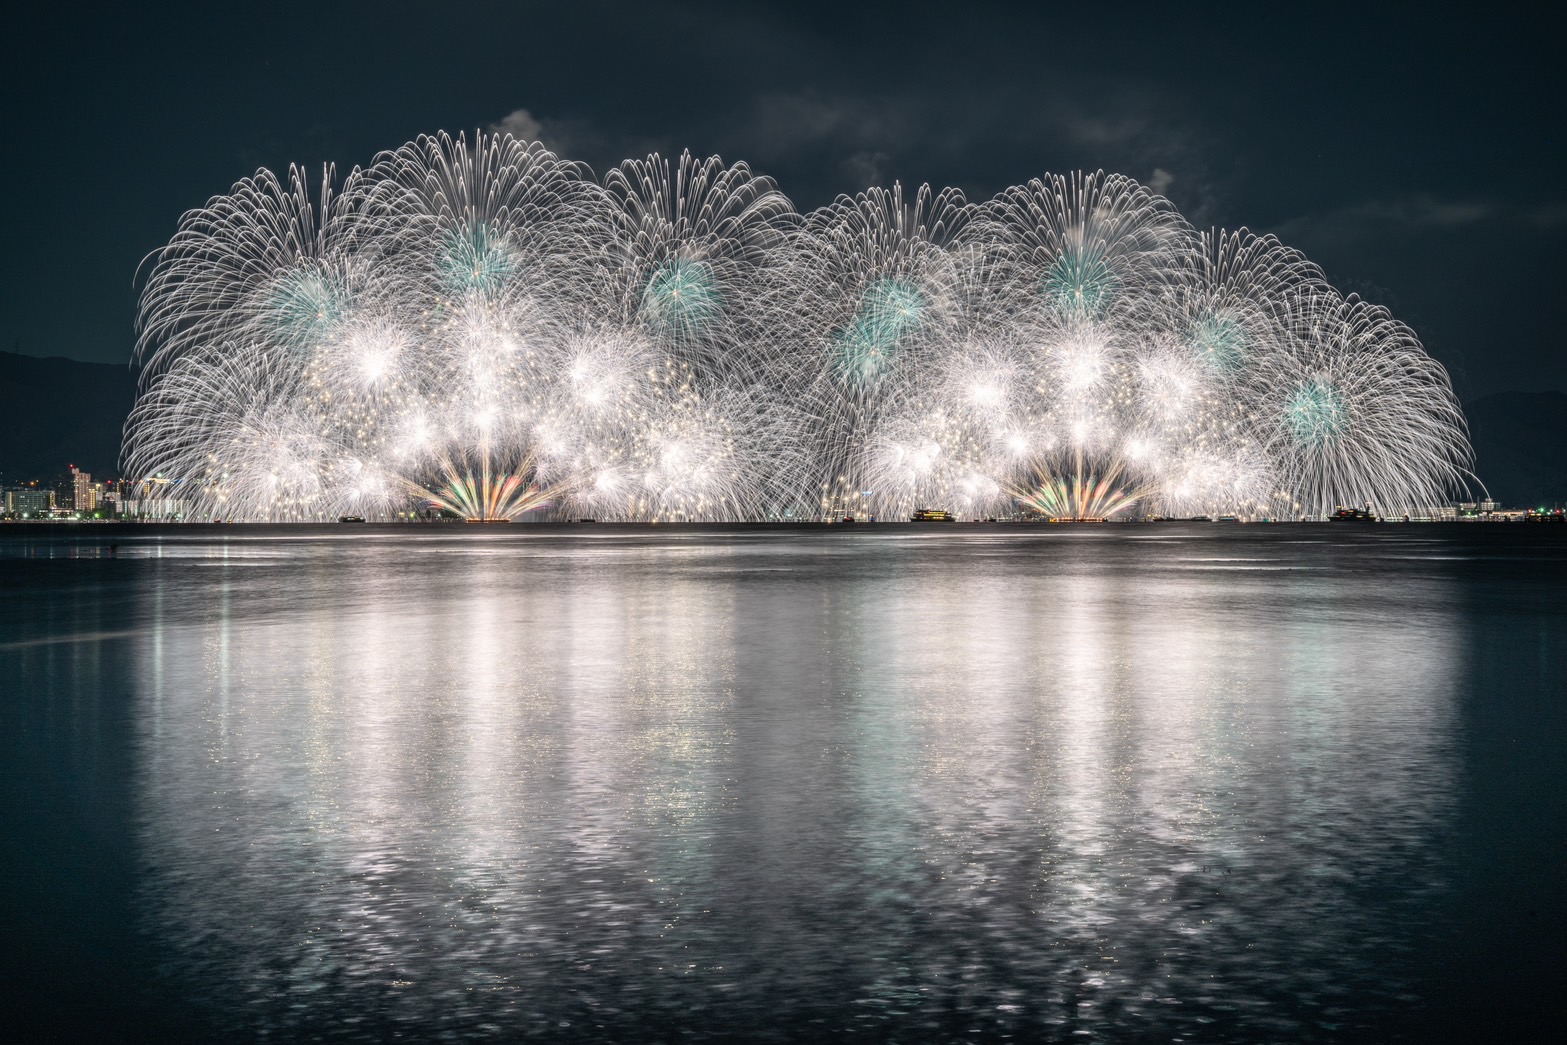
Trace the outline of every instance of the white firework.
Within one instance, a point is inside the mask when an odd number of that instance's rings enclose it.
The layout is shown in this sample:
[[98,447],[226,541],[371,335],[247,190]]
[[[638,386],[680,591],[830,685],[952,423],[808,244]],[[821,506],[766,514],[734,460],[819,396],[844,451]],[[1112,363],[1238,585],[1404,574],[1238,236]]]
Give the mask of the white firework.
[[628,160],[597,183],[585,167],[508,136],[420,137],[337,182],[330,167],[313,190],[302,171],[260,172],[188,215],[152,265],[139,310],[142,393],[127,425],[127,470],[176,480],[193,518],[308,520],[350,515],[385,518],[432,505],[475,519],[541,516],[650,520],[727,520],[866,515],[895,519],[920,506],[978,515],[1030,512],[1071,519],[1153,513],[1319,518],[1339,504],[1369,505],[1382,514],[1418,512],[1466,489],[1471,452],[1446,373],[1387,311],[1338,294],[1307,259],[1265,235],[1195,231],[1167,201],[1127,177],[1103,174],[1042,177],[975,206],[955,191],[872,189],[801,216],[770,180],[715,158]]

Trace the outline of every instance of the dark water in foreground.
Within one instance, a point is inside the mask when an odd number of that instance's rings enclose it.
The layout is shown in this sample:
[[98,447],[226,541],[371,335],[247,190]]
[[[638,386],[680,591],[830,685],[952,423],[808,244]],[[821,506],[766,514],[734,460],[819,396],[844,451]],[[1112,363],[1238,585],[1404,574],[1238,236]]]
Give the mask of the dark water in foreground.
[[883,1040],[1337,1040],[1543,1033],[1556,1013],[1567,857],[1567,534],[1549,526],[1189,526],[780,530],[517,528],[0,529],[0,840],[6,1027],[102,1040],[243,1039]]

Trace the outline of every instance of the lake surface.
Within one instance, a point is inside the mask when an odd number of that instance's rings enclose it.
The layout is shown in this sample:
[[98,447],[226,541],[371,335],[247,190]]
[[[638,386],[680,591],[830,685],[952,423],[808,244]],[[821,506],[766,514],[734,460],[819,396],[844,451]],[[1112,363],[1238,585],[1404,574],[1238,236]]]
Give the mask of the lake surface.
[[905,1040],[1428,1040],[1437,1033],[1542,1035],[1553,1024],[1567,924],[1567,534],[1558,526],[863,526],[811,530],[581,527],[0,527],[0,869],[5,1025],[27,1032],[124,1040]]

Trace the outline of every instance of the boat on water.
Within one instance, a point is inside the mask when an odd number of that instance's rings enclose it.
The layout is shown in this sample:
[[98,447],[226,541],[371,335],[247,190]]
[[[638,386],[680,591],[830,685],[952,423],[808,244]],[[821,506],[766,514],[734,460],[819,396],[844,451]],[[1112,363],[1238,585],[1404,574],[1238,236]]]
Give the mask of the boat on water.
[[1355,522],[1366,523],[1378,521],[1375,515],[1365,509],[1344,507],[1340,506],[1333,514],[1329,516],[1329,521],[1336,522]]
[[957,522],[957,517],[948,511],[936,509],[922,508],[916,508],[910,518],[910,522]]
[[341,516],[338,520],[339,523],[365,523],[366,521],[365,517],[359,516],[353,516]]

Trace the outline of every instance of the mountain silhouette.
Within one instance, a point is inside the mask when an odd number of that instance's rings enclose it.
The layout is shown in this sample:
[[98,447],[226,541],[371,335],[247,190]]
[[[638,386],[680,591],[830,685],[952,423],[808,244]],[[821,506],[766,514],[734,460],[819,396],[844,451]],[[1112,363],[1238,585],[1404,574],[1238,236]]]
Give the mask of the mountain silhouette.
[[41,358],[0,351],[0,483],[9,485],[35,479],[52,480],[73,464],[97,478],[117,478],[123,425],[136,397],[136,377],[128,365],[81,362],[59,357]]

